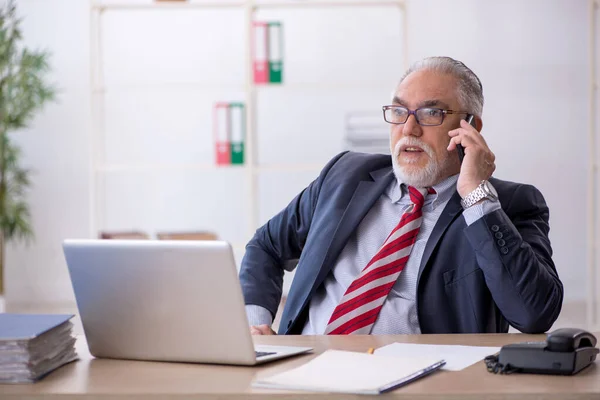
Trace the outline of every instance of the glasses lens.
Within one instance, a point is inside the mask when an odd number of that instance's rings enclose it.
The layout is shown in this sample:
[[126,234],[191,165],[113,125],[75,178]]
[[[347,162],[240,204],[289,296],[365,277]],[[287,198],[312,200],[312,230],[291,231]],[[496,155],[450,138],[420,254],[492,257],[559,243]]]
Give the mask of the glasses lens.
[[435,108],[421,108],[416,111],[417,118],[421,125],[440,125],[443,120],[443,114],[444,116],[443,110]]
[[406,122],[408,113],[407,109],[403,107],[390,107],[385,110],[385,120],[390,123],[401,124]]

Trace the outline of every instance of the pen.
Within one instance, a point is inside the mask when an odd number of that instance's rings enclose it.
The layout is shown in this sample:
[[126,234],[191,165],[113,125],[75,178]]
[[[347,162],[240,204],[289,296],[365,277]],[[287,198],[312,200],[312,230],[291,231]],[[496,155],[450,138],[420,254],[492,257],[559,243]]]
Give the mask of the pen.
[[438,370],[447,363],[443,360],[442,360],[422,370],[409,375],[404,378],[397,381],[393,382],[386,386],[381,387],[379,390],[380,393],[382,393],[395,389],[411,382],[417,379],[428,375]]
[[369,354],[373,354],[374,352],[374,347],[373,349],[372,347],[368,349],[367,353]]

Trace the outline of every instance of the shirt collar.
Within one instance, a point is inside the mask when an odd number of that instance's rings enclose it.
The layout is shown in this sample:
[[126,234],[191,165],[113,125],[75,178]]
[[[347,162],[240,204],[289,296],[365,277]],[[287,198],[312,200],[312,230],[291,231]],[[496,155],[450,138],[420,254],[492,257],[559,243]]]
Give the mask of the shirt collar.
[[[436,193],[437,194],[429,195],[425,202],[428,202],[431,198],[433,203],[432,206],[435,207],[439,204],[447,202],[454,193],[456,189],[456,184],[459,175],[457,174],[444,179],[435,185],[432,186]],[[407,185],[397,178],[392,181],[392,183],[386,191],[386,195],[391,199],[392,203],[397,203],[406,195],[408,195]]]

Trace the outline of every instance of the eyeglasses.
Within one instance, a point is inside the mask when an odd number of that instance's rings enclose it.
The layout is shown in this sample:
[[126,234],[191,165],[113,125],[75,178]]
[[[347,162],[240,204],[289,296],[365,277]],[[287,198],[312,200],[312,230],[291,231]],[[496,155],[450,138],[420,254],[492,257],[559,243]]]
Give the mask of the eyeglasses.
[[446,110],[438,108],[425,107],[419,108],[413,111],[403,106],[393,105],[382,106],[383,112],[384,120],[391,124],[405,124],[411,114],[414,115],[417,123],[422,126],[437,126],[442,124],[446,114],[469,114],[468,112],[462,111]]

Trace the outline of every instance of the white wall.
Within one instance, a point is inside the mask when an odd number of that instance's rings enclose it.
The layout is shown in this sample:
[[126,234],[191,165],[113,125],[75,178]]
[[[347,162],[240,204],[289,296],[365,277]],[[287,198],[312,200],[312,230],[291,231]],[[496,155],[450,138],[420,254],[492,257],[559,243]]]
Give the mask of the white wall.
[[[486,100],[483,132],[497,158],[497,177],[535,184],[544,194],[551,208],[551,237],[560,274],[565,283],[567,300],[585,299],[585,245],[587,152],[585,148],[588,125],[588,0],[519,1],[443,0],[410,0],[408,7],[410,61],[429,55],[448,55],[464,61],[482,78]],[[72,293],[59,242],[66,237],[86,237],[90,235],[89,199],[91,114],[90,109],[89,21],[88,4],[80,0],[19,0],[20,11],[24,18],[25,37],[28,44],[49,48],[53,53],[54,78],[62,89],[59,103],[48,106],[36,119],[32,126],[17,136],[25,151],[25,163],[37,170],[30,198],[37,240],[31,247],[11,246],[8,253],[7,292],[8,302],[72,302]],[[291,93],[268,87],[258,93],[258,100],[270,105],[258,110],[264,141],[258,143],[259,160],[267,165],[292,159],[322,163],[342,148],[340,110],[334,118],[325,112],[306,121],[304,130],[287,120],[277,121],[276,104],[293,104],[301,119],[306,102],[325,105],[345,101],[358,107],[386,103],[393,85],[378,88],[360,97],[360,91],[330,89],[316,94],[302,86],[302,70],[296,66],[318,64],[320,53],[307,51],[296,57],[288,42],[286,60],[289,66]],[[152,184],[161,181],[133,174],[103,177],[118,196],[106,199],[108,213],[102,223],[107,227],[118,228],[123,214],[115,198],[133,198],[129,191],[140,195],[160,213],[150,224],[143,214],[132,213],[139,228],[182,228],[188,222],[217,215],[219,201],[209,200],[205,209],[209,213],[170,217],[161,210],[172,200],[164,191],[153,197]],[[397,19],[381,21],[366,18],[336,22],[368,33],[378,29],[386,36],[373,42],[374,54],[393,53],[388,58],[365,63],[361,53],[351,55],[349,65],[338,74],[344,84],[356,77],[357,86],[396,79],[402,72],[398,41],[390,32],[400,28],[390,25]],[[164,94],[155,101],[150,94],[134,96],[117,92],[111,97],[107,91],[112,110],[107,139],[121,146],[111,146],[107,155],[117,161],[127,157],[128,144],[144,143],[132,128],[149,122],[138,114],[132,114],[130,106],[147,103],[146,111],[166,115],[176,125],[186,125],[169,113],[169,106],[179,96]],[[317,172],[282,173],[274,170],[260,176],[259,185],[263,205],[259,218],[264,221]],[[119,79],[148,78],[133,66],[146,53],[145,66],[165,61],[176,69],[178,52],[156,53],[142,45],[122,68],[110,55],[127,54],[122,52],[107,53],[107,68],[109,81],[119,83]],[[105,44],[127,49],[126,43],[139,37],[148,22],[138,21],[137,29],[109,32]],[[197,176],[183,174],[175,183],[169,174],[162,181],[189,190],[194,199],[202,198]],[[263,18],[284,19],[291,29],[302,15],[270,11]],[[290,38],[298,48],[319,38],[300,34]],[[235,78],[225,90],[216,85],[217,96],[235,96]],[[323,142],[318,148],[303,139],[304,135]],[[370,68],[383,72],[381,77],[369,79]],[[325,125],[328,135],[314,136]],[[188,138],[201,149],[191,130]],[[155,28],[155,42],[164,39]],[[146,129],[166,122],[163,117]],[[140,204],[128,204],[129,210],[136,210]],[[193,57],[194,52],[183,50],[185,57]],[[119,28],[118,15],[110,23]],[[358,43],[360,48],[369,49],[369,43]],[[195,59],[196,66],[204,66],[202,59]],[[189,142],[181,141],[177,145],[184,149]],[[181,68],[176,76],[191,72]],[[155,108],[162,98],[165,108]],[[235,231],[235,226],[224,227],[225,231]],[[236,63],[228,64],[235,74]],[[360,42],[360,35],[348,39]],[[276,187],[280,197],[272,196]],[[168,158],[175,153],[161,153]]]
[[483,134],[497,157],[497,177],[534,184],[542,191],[550,207],[550,237],[555,253],[553,257],[565,286],[567,299],[581,299],[585,298],[587,181],[589,114],[589,22],[587,1],[545,1],[541,0],[479,1],[458,0],[450,2],[421,0],[411,1],[410,46],[411,58],[416,59],[433,54],[446,54],[462,60],[474,70],[482,80],[485,98]]
[[60,245],[63,238],[87,236],[89,232],[89,213],[88,209],[89,177],[90,104],[89,99],[89,19],[87,2],[79,0],[26,0],[17,2],[18,9],[24,19],[22,24],[26,43],[34,48],[45,48],[53,53],[51,61],[53,68],[51,79],[60,88],[59,101],[46,107],[35,119],[31,126],[16,136],[24,151],[23,163],[35,170],[32,189],[29,197],[36,239],[31,247],[10,246],[7,253],[6,292],[8,302],[54,302],[71,301],[73,296]]

